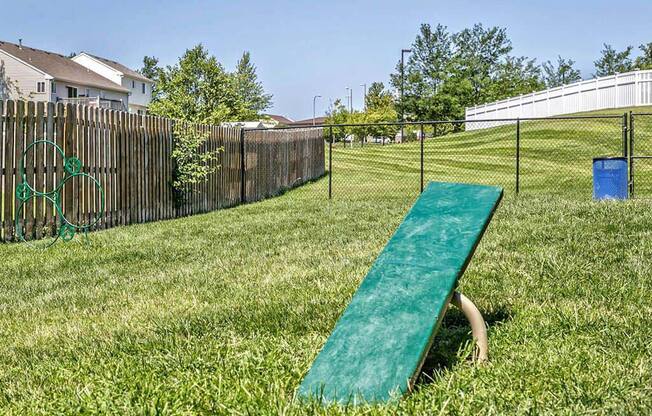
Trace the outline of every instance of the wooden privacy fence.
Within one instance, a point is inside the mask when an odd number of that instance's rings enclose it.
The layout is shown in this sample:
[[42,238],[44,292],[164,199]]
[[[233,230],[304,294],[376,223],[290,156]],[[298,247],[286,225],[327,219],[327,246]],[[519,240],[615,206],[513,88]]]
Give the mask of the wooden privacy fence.
[[[18,211],[20,201],[15,196],[15,186],[21,182],[20,165],[23,151],[36,141],[45,139],[54,142],[64,150],[65,157],[76,156],[83,164],[82,171],[96,178],[104,189],[105,210],[100,213],[100,194],[92,182],[84,177],[74,178],[63,186],[61,202],[64,214],[70,222],[82,225],[91,223],[96,216],[100,216],[97,229],[173,218],[220,209],[277,195],[287,189],[317,178],[325,173],[324,141],[321,129],[250,131],[206,125],[194,125],[209,136],[202,150],[211,151],[223,148],[215,162],[221,168],[208,176],[206,181],[195,186],[182,204],[171,186],[174,169],[171,153],[174,147],[173,120],[150,116],[141,116],[113,110],[71,104],[13,101],[0,102],[0,226],[0,241],[16,240],[15,215],[17,211],[27,239],[36,239],[57,234],[57,217],[52,202],[45,198],[32,198]],[[25,169],[28,183],[40,192],[55,189],[64,179],[63,159],[52,146],[37,143],[25,155]]]

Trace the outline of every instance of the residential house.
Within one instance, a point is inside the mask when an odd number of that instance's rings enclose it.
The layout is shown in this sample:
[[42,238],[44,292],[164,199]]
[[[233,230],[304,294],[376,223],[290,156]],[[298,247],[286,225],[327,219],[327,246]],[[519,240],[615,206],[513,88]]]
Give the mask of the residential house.
[[293,120],[288,118],[281,115],[267,114],[263,115],[270,119],[266,122],[270,124],[272,127],[283,126],[287,126],[291,125],[294,121]]
[[154,82],[141,74],[117,62],[83,52],[71,58],[75,62],[85,67],[118,85],[129,90],[129,99],[128,108],[130,113],[145,114],[152,98],[152,90]]
[[224,122],[220,123],[220,127],[236,128],[249,129],[255,129],[270,128],[261,121],[234,121],[232,122]]
[[4,66],[5,76],[10,80],[13,87],[9,94],[10,99],[25,99],[34,101],[79,103],[121,110],[129,109],[130,90],[94,72],[72,60],[62,55],[25,46],[20,42],[16,44],[0,41],[0,60]]
[[289,126],[296,127],[305,127],[320,126],[324,125],[327,119],[327,117],[323,116],[318,116],[320,117],[311,118],[303,120],[295,121],[289,124]]

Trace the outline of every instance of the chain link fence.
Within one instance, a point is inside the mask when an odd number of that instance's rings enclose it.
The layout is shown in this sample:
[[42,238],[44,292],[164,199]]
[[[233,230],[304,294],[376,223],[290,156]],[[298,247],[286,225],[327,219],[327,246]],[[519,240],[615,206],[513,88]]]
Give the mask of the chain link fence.
[[630,113],[629,119],[630,161],[630,194],[636,197],[646,197],[648,198],[652,196],[652,113]]
[[[395,124],[325,126],[329,177],[329,196],[334,199],[375,199],[415,198],[427,181],[442,181],[476,183],[502,186],[507,193],[544,194],[583,198],[592,198],[592,158],[628,156],[628,115],[613,115],[468,121],[441,121]],[[643,148],[652,158],[652,115],[645,117],[645,127],[641,127],[641,135],[646,134],[648,138]],[[652,190],[652,179],[639,184]],[[652,160],[648,160],[641,169],[652,169]]]

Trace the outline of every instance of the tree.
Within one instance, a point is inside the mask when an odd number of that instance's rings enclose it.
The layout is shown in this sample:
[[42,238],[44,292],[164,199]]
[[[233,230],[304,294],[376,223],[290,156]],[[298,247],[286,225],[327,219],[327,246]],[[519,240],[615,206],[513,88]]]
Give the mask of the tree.
[[612,75],[616,73],[621,73],[631,71],[634,67],[630,56],[633,49],[633,46],[628,46],[621,52],[616,51],[611,45],[605,44],[599,60],[593,62],[596,69],[595,76],[598,77]]
[[255,118],[262,112],[271,106],[272,99],[272,95],[265,93],[262,84],[258,79],[255,66],[251,61],[249,52],[245,51],[237,64],[236,72],[233,75],[234,88],[241,107],[240,112],[249,116],[245,118]]
[[[327,118],[326,119],[325,124],[347,124],[350,119],[350,113],[347,107],[342,103],[341,99],[337,99],[332,103],[331,103],[326,113]],[[343,140],[347,133],[345,129],[341,128],[333,128],[333,135],[335,140]]]
[[635,67],[639,69],[652,69],[652,42],[640,45],[639,48],[643,54],[635,59]]
[[159,71],[162,69],[158,65],[159,61],[158,58],[151,56],[144,56],[143,60],[143,64],[142,68],[138,70],[140,74],[153,81],[156,81],[159,75]]
[[[365,112],[362,115],[362,122],[367,123],[379,123],[396,122],[398,118],[393,95],[387,90],[382,82],[373,82],[370,86],[366,98]],[[386,137],[390,138],[396,135],[398,126],[382,126],[376,125],[366,127],[356,133],[361,139],[367,136],[378,137]]]
[[500,64],[505,61],[512,49],[511,42],[507,36],[506,29],[497,27],[484,28],[482,24],[475,24],[472,28],[463,30],[453,36],[456,51],[453,62],[452,76],[463,79],[468,81],[468,91],[461,91],[463,105],[468,106],[477,104],[488,99],[487,94],[489,86],[493,81],[498,72]]
[[522,94],[526,94],[544,88],[544,84],[541,80],[541,68],[535,63],[535,59],[530,59],[526,57],[507,57],[503,63],[499,64],[495,78],[488,88],[488,100],[500,100]]
[[11,97],[12,83],[10,79],[6,74],[5,66],[4,61],[0,60],[0,101],[8,100]]
[[0,101],[12,99],[28,100],[33,98],[32,94],[25,96],[23,94],[19,87],[12,81],[10,77],[6,75],[5,64],[3,60],[0,60]]
[[580,71],[574,68],[575,61],[571,59],[565,59],[560,56],[558,56],[556,65],[548,61],[542,64],[543,76],[543,81],[548,89],[582,80]]
[[[184,52],[178,63],[158,70],[156,80],[156,94],[149,108],[150,112],[163,117],[174,118],[197,123],[218,124],[225,121],[245,120],[257,115],[261,108],[260,101],[258,107],[247,104],[243,97],[255,97],[260,95],[262,88],[254,79],[254,84],[236,81],[237,75],[228,73],[214,56],[210,56],[204,46],[200,44]],[[246,90],[255,84],[258,88],[251,94]],[[268,100],[265,105],[270,105]]]
[[[422,24],[412,47],[412,53],[406,65],[404,95],[397,101],[397,111],[404,111],[407,120],[448,119],[458,119],[463,117],[465,107],[508,96],[530,92],[540,87],[540,71],[533,60],[523,57],[513,57],[509,55],[512,49],[511,43],[504,28],[494,27],[485,28],[481,23],[451,35],[445,26],[437,25],[433,30],[429,24]],[[401,88],[401,68],[399,62],[396,72],[391,75],[391,85],[396,90]]]
[[[412,52],[405,67],[402,72],[401,62],[397,63],[396,72],[391,75],[391,85],[399,92],[404,83],[404,92],[396,104],[398,111],[403,113],[408,120],[413,119],[436,118],[442,114],[438,103],[439,93],[442,86],[448,78],[449,66],[453,47],[451,37],[444,25],[437,25],[433,31],[429,24],[422,24],[412,46]],[[427,101],[430,105],[422,105]]]
[[373,110],[378,108],[389,107],[393,106],[393,97],[390,91],[386,90],[384,84],[381,82],[372,82],[368,90],[367,94],[365,98],[365,107],[367,111]]
[[143,66],[137,72],[154,82],[152,89],[152,99],[155,100],[159,97],[159,93],[157,85],[162,69],[158,65],[159,61],[158,58],[151,56],[143,56]]

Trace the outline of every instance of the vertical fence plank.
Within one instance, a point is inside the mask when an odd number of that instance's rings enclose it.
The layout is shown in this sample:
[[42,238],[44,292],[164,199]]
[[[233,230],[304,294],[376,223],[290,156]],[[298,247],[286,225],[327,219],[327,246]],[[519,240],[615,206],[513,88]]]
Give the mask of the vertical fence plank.
[[131,184],[129,197],[130,205],[130,211],[131,223],[135,224],[139,222],[137,210],[138,178],[139,180],[138,163],[138,134],[136,124],[137,120],[135,114],[129,114],[129,141],[130,149],[129,154],[130,168],[130,172],[129,176]]
[[7,176],[6,168],[4,165],[4,159],[5,158],[1,157],[4,153],[4,141],[5,111],[5,104],[4,100],[0,100],[0,237],[0,242],[5,241],[4,230],[4,213],[1,208],[2,208],[3,199],[2,197],[3,193],[6,193],[6,190],[2,191],[4,186],[4,179],[6,174]]
[[107,176],[106,197],[108,204],[107,208],[108,218],[108,227],[112,227],[116,225],[115,217],[116,219],[115,188],[115,176],[116,178],[115,161],[116,149],[115,145],[116,141],[115,114],[114,110],[108,110],[106,116],[108,117],[107,124],[108,133],[106,149],[107,169]]
[[117,119],[118,129],[118,150],[117,157],[119,173],[118,184],[120,225],[128,225],[128,184],[127,178],[128,161],[126,129],[127,118],[125,112],[120,112]]
[[[96,139],[95,120],[95,107],[87,107],[86,110],[87,117],[86,121],[85,136],[82,141],[84,146],[84,162],[85,170],[90,176],[94,176],[94,143]],[[93,211],[91,181],[84,179],[80,181],[84,191],[83,207],[84,211],[83,220],[81,223],[86,225],[91,224]]]
[[12,241],[14,236],[14,220],[13,216],[14,196],[15,195],[14,186],[15,167],[13,158],[14,150],[15,120],[15,115],[16,103],[10,100],[6,102],[6,116],[5,121],[6,127],[4,145],[4,165],[5,169],[4,184],[4,237],[5,241]]
[[[16,118],[14,148],[15,186],[22,180],[19,175],[20,175],[21,158],[24,150],[25,134],[25,101],[18,101],[16,107]],[[26,210],[23,210],[22,214],[17,219],[22,230],[25,231],[25,218]],[[19,205],[19,199],[14,198],[13,212],[16,213]],[[25,238],[29,237],[27,234]]]
[[[35,189],[39,192],[44,192],[45,174],[45,153],[48,147],[43,144],[37,144],[34,146],[35,156]],[[43,237],[43,232],[45,225],[44,198],[37,198],[35,210],[35,238],[39,239]],[[44,102],[38,102],[36,107],[35,128],[35,141],[39,141],[44,139],[45,114],[45,106]]]
[[[97,136],[95,152],[96,164],[96,174],[95,178],[99,182],[101,187],[106,193],[105,166],[105,150],[104,146],[105,142],[105,129],[104,120],[105,109],[99,108],[96,113],[96,127],[98,136]],[[105,206],[102,212],[101,195],[97,189],[93,188],[94,192],[94,198],[93,198],[96,215],[100,218],[98,223],[96,226],[97,229],[102,229],[106,228],[106,194],[105,197]]]
[[[62,103],[58,103],[56,107],[56,144],[65,154],[66,142],[66,132],[69,127],[66,127],[66,121],[70,110]],[[64,174],[64,159],[60,153],[56,150],[52,158],[54,166],[54,176],[55,182],[54,186],[58,188],[62,182]],[[52,235],[54,236],[59,230],[60,225],[57,220],[56,212],[53,212],[52,225]],[[61,209],[63,210],[66,204],[65,189],[61,189]]]
[[[35,176],[35,150],[33,145],[35,132],[35,102],[29,101],[26,106],[25,124],[24,131],[24,146],[19,159],[24,165],[24,170],[25,178],[19,178],[20,182],[24,180],[33,188],[36,189]],[[25,203],[23,213],[25,224],[25,235],[26,239],[34,239],[35,235],[34,231],[35,219],[35,209],[34,202],[36,198],[30,198]],[[23,161],[22,154],[30,145],[33,148],[25,156]]]

